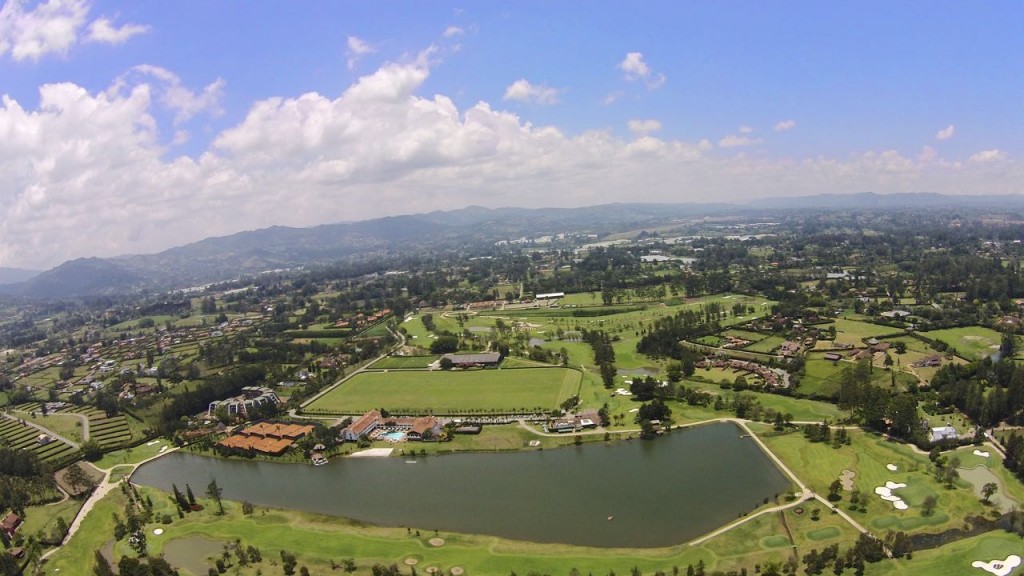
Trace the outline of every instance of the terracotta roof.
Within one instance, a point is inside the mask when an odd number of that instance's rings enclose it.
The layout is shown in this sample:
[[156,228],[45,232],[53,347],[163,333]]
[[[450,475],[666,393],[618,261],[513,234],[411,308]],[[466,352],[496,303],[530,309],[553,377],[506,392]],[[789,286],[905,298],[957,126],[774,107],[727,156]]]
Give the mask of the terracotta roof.
[[347,427],[355,436],[360,436],[374,423],[380,420],[381,416],[380,412],[376,410],[368,412]]
[[314,427],[310,425],[286,424],[263,422],[257,424],[246,428],[241,431],[242,435],[281,438],[298,438],[313,431]]
[[293,440],[234,435],[221,441],[219,444],[228,447],[242,449],[250,449],[269,454],[277,454],[282,452],[288,448],[293,444]]

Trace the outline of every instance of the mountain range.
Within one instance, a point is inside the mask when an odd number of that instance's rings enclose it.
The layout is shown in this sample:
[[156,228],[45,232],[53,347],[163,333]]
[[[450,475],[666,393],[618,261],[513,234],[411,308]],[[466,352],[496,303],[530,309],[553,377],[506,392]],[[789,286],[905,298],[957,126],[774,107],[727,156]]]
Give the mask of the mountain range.
[[278,226],[207,239],[154,254],[71,260],[44,272],[0,268],[0,294],[46,298],[75,298],[147,290],[166,290],[206,284],[276,269],[334,263],[348,259],[381,256],[410,255],[436,249],[457,249],[489,242],[563,232],[607,233],[695,217],[741,213],[749,214],[799,210],[925,209],[961,206],[973,208],[1024,208],[1024,196],[947,196],[935,194],[880,194],[867,193],[758,200],[749,204],[612,204],[578,208],[485,208],[474,206],[461,209],[300,228]]

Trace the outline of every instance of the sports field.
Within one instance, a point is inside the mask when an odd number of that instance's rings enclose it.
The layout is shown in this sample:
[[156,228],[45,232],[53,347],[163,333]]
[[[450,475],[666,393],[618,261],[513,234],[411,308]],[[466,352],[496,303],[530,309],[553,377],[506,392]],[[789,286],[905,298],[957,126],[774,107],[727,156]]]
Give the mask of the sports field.
[[564,400],[577,393],[581,380],[579,371],[563,368],[525,368],[500,370],[369,372],[358,374],[308,406],[305,410],[310,413],[355,414],[381,408],[398,413],[419,413],[452,414],[524,411],[533,411],[538,408],[547,411],[558,407]]
[[968,359],[978,359],[998,352],[1002,336],[998,331],[979,326],[970,326],[925,332],[923,335],[929,338],[942,341],[955,349],[957,353]]

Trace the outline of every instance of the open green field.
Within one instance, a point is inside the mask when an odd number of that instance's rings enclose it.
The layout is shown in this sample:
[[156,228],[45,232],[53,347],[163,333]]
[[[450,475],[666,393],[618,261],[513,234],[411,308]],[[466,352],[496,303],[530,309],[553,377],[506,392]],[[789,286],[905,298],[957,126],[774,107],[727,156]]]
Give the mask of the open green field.
[[977,359],[998,352],[1001,340],[1001,334],[995,330],[978,326],[967,327],[938,330],[922,333],[929,338],[943,341],[956,350],[959,355],[969,359]]
[[555,409],[567,398],[577,393],[581,380],[581,372],[563,368],[527,368],[511,370],[367,372],[356,375],[305,408],[308,413],[359,414],[375,408],[384,408],[392,412],[425,413],[511,412]]
[[785,341],[785,338],[778,336],[769,336],[753,343],[743,348],[743,350],[767,354],[771,353]]
[[19,410],[14,412],[14,415],[20,419],[37,424],[57,434],[74,442],[80,443],[83,441],[82,434],[82,424],[81,419],[77,416],[66,414],[55,413],[44,416],[37,410],[33,412],[27,411]]
[[439,358],[435,355],[433,356],[391,356],[383,358],[371,365],[370,368],[375,370],[380,369],[422,369],[426,368]]
[[864,347],[864,340],[870,338],[899,333],[901,329],[855,320],[851,320],[843,318],[837,318],[835,321],[836,335],[835,343],[846,343],[851,344],[857,347]]
[[[857,430],[849,430],[851,445],[836,449],[827,444],[807,442],[799,431],[781,435],[765,434],[761,437],[769,448],[817,493],[827,494],[829,485],[845,470],[853,470],[855,488],[869,495],[868,512],[851,512],[854,518],[874,531],[901,530],[909,533],[922,532],[936,532],[960,526],[967,514],[985,514],[987,511],[970,489],[968,483],[960,481],[952,491],[939,483],[930,472],[930,465],[927,455],[915,452],[908,446]],[[888,481],[904,483],[908,486],[894,492],[908,503],[909,509],[901,512],[872,494],[875,487],[884,485]],[[921,515],[921,504],[928,495],[938,497],[936,512],[931,516]],[[843,500],[836,505],[845,509],[848,493],[843,491]],[[899,470],[892,472],[886,468],[886,464],[895,464]],[[757,427],[754,431],[765,431],[765,427]]]
[[[738,394],[754,398],[763,408],[772,410],[784,414],[789,414],[797,421],[814,421],[818,422],[827,420],[833,422],[847,418],[849,414],[832,403],[801,399],[781,395],[748,390],[740,392],[722,389],[716,384],[692,381],[684,381],[683,384],[688,387],[696,387],[715,395],[720,395],[724,398],[731,398]],[[675,403],[671,406],[675,411]],[[742,373],[737,371],[737,375]]]

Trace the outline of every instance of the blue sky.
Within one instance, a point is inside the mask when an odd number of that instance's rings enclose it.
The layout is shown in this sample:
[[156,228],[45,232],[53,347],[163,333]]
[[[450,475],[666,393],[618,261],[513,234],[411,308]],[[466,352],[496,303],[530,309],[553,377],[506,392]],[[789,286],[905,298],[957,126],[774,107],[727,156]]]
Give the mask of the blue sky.
[[129,2],[65,0],[6,2],[0,9],[0,257],[0,266],[48,267],[74,257],[152,252],[210,236],[278,224],[300,226],[465,206],[573,206],[619,201],[746,201],[757,197],[856,192],[1023,193],[1024,5],[1017,3],[623,2]]

